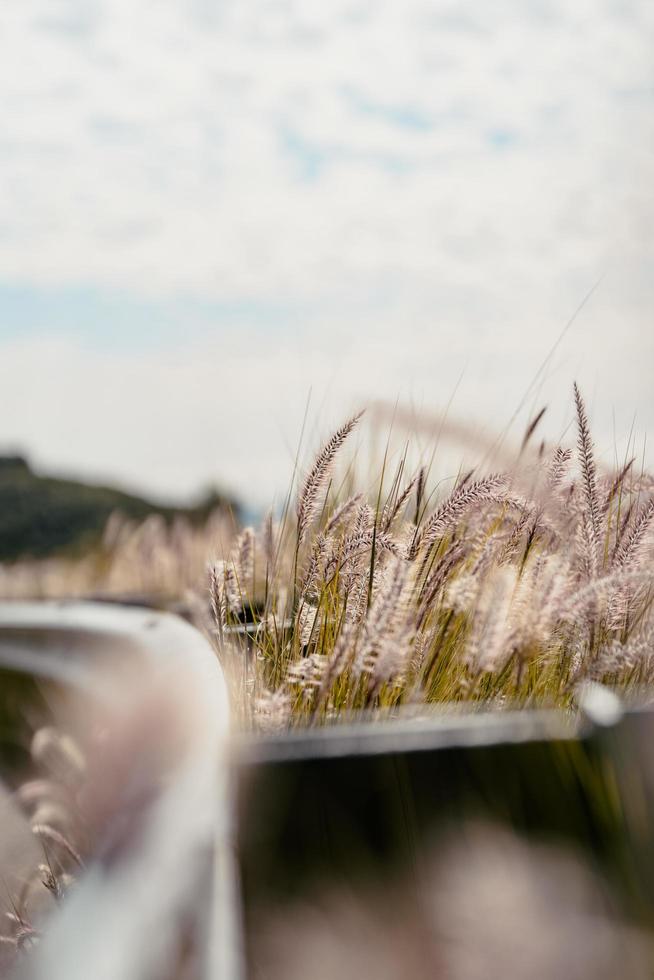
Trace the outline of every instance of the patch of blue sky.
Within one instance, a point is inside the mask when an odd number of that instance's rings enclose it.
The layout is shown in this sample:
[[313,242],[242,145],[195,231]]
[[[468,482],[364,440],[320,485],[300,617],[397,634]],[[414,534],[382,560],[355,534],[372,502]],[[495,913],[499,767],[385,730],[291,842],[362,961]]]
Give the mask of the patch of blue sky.
[[486,143],[494,149],[500,151],[509,149],[518,142],[519,136],[515,130],[501,127],[497,127],[486,131],[485,136]]
[[369,99],[349,87],[343,88],[343,94],[352,109],[359,114],[376,118],[392,126],[406,130],[417,132],[429,132],[435,127],[430,115],[421,110],[419,106],[408,104],[394,104],[384,103]]
[[266,300],[240,299],[220,301],[193,295],[180,295],[162,298],[144,296],[121,290],[102,289],[90,285],[51,287],[0,283],[0,342],[39,336],[68,337],[97,348],[118,348],[138,351],[193,342],[214,334],[222,329],[233,329],[243,326],[264,331],[292,326],[302,311],[294,304]]
[[283,150],[295,163],[299,179],[306,182],[313,182],[319,178],[329,162],[330,152],[303,137],[298,131],[285,124],[280,127],[279,133]]
[[280,127],[280,138],[283,150],[293,162],[297,177],[301,182],[310,183],[318,182],[328,168],[337,164],[348,163],[362,163],[390,174],[400,176],[413,172],[416,168],[416,163],[400,153],[389,153],[354,149],[345,145],[317,144],[305,138],[301,133],[286,124]]

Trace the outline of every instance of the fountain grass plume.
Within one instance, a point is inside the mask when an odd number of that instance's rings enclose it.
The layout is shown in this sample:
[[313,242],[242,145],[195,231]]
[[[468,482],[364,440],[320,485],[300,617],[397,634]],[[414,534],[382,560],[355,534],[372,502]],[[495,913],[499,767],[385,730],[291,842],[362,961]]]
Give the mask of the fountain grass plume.
[[[413,474],[405,474],[406,451],[396,469],[367,490],[350,480],[341,500],[332,481],[338,456],[361,416],[360,412],[338,429],[317,456],[298,494],[295,518],[282,521],[272,553],[269,526],[240,538],[210,586],[219,648],[227,672],[236,672],[235,711],[245,723],[267,731],[350,719],[361,711],[391,714],[408,704],[471,701],[494,705],[571,705],[577,683],[599,678],[627,689],[654,681],[654,664],[646,640],[653,634],[654,560],[651,531],[654,524],[654,483],[645,473],[636,477],[630,461],[615,473],[598,470],[584,400],[574,385],[579,477],[575,479],[570,448],[542,444],[536,453],[525,439],[511,467],[500,473],[466,472],[449,493],[435,503],[427,484],[429,468],[420,463]],[[247,540],[248,566],[260,572],[242,576],[243,542]],[[230,580],[239,582],[240,598],[226,594]],[[542,411],[529,426],[530,438],[541,418]]]

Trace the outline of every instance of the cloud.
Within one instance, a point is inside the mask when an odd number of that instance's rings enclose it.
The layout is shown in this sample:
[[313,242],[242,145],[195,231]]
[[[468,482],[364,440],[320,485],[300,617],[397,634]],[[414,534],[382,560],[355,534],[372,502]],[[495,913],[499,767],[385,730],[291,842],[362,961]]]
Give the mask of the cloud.
[[[632,0],[456,2],[417,0],[386,4],[350,0],[275,2],[187,0],[25,0],[0,7],[3,56],[0,66],[0,280],[46,299],[29,310],[15,299],[0,308],[4,336],[0,372],[8,407],[0,423],[0,438],[26,442],[45,462],[109,473],[172,492],[186,492],[214,474],[257,499],[282,483],[310,386],[326,427],[360,398],[402,396],[429,407],[443,407],[463,370],[457,412],[502,424],[582,296],[602,276],[602,283],[553,360],[544,390],[564,406],[573,374],[595,395],[602,438],[610,446],[614,406],[620,428],[640,404],[639,426],[652,421],[646,365],[652,363],[654,227],[654,68],[651,57],[654,7]],[[150,336],[147,355],[134,351]]]
[[440,283],[471,278],[494,290],[499,265],[520,295],[547,279],[553,292],[577,291],[588,274],[651,250],[654,209],[650,187],[654,148],[651,48],[652,13],[645,4],[508,2],[491,5],[407,0],[402,4],[224,2],[215,12],[205,3],[174,0],[152,3],[25,0],[19,7],[3,6],[1,186],[4,190],[0,267],[4,277],[44,283],[87,281],[155,292],[192,290],[216,296],[318,296],[337,289],[372,291],[382,283],[437,294]]

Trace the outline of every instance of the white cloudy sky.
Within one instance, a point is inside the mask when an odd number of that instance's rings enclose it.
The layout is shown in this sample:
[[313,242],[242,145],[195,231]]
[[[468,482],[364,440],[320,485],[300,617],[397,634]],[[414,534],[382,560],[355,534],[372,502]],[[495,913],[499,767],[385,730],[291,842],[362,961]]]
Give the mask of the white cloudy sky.
[[501,428],[569,317],[595,283],[600,282],[552,358],[537,397],[552,404],[550,435],[563,431],[571,413],[568,387],[576,376],[585,388],[604,453],[634,425],[639,441],[654,419],[652,391],[654,287],[654,6],[646,0],[393,0],[269,0],[5,0],[0,12],[0,446],[25,446],[39,465],[114,479],[162,494],[186,494],[216,479],[258,505],[285,482],[310,388],[312,440],[355,405],[375,397],[441,410],[456,390],[451,413]]

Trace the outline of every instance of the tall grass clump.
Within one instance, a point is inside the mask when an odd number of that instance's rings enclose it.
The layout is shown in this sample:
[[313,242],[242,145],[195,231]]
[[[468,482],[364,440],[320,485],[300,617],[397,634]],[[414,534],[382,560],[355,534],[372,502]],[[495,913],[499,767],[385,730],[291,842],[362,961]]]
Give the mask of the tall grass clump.
[[468,701],[496,705],[569,705],[580,683],[593,679],[630,689],[654,679],[654,643],[652,537],[654,525],[654,481],[628,461],[613,473],[598,466],[583,397],[575,384],[577,452],[558,445],[527,451],[542,413],[529,426],[514,465],[503,472],[460,474],[444,495],[429,492],[429,466],[406,476],[407,453],[389,475],[387,459],[372,491],[345,481],[340,491],[334,478],[336,462],[362,415],[353,416],[327,441],[277,521],[271,513],[259,530],[245,528],[228,555],[210,567],[210,596],[219,653],[233,685],[235,710],[242,723],[267,732],[349,718],[364,710],[387,714],[404,705]]

